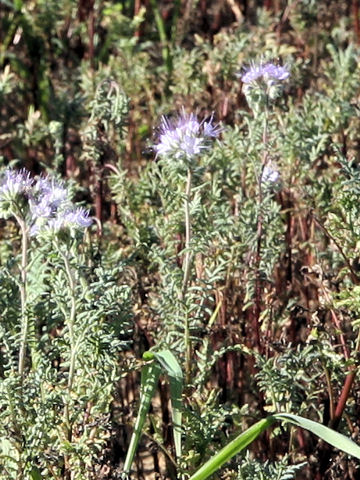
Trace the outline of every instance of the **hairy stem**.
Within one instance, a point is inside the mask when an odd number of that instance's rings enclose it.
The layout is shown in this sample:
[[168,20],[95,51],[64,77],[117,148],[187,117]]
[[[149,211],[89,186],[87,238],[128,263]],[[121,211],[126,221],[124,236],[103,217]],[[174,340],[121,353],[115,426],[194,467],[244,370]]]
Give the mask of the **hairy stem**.
[[70,302],[71,300],[70,314],[66,321],[69,332],[70,342],[70,361],[68,381],[67,387],[68,391],[68,400],[66,401],[64,410],[65,418],[68,430],[68,440],[71,441],[72,431],[70,423],[69,402],[74,378],[76,361],[76,350],[77,352],[74,330],[74,325],[76,317],[76,284],[74,276],[72,272],[68,256],[58,247],[59,252],[63,260],[67,277],[68,279],[70,290]]
[[22,238],[22,244],[21,265],[20,269],[21,275],[20,286],[21,308],[21,340],[18,365],[18,372],[22,381],[24,373],[25,358],[29,325],[29,319],[27,313],[27,277],[28,255],[28,230],[24,220],[18,217],[17,220],[20,226]]
[[[182,287],[180,295],[180,300],[184,303],[189,282],[193,255],[190,251],[190,246],[192,233],[191,229],[190,206],[192,175],[190,168],[189,167],[187,174],[187,178],[184,203],[185,223],[185,254],[183,271],[184,271]],[[190,329],[188,312],[186,312],[185,317],[184,333],[185,335],[184,341],[185,345],[185,370],[187,383],[190,383],[191,373],[191,346]]]
[[260,352],[262,352],[259,321],[261,313],[261,308],[262,286],[260,266],[261,260],[261,253],[263,234],[263,220],[262,207],[263,202],[262,179],[263,170],[267,162],[268,156],[268,109],[266,105],[264,115],[265,115],[264,119],[263,138],[262,137],[263,145],[263,150],[261,172],[258,181],[258,209],[256,233],[255,275],[255,301],[253,311],[253,329],[255,336],[255,345]]

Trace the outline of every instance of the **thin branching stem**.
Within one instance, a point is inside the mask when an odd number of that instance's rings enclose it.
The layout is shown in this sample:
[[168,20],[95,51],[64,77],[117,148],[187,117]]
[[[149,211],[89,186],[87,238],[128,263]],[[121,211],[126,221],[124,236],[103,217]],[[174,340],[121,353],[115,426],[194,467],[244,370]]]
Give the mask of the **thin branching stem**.
[[255,299],[253,321],[253,328],[255,336],[255,341],[257,349],[261,352],[262,350],[259,321],[261,313],[261,308],[262,286],[260,266],[261,260],[261,254],[263,234],[263,215],[262,211],[263,207],[263,201],[262,178],[264,167],[266,166],[268,159],[268,107],[266,104],[264,114],[264,122],[262,142],[263,142],[263,149],[261,171],[258,180],[258,212],[257,216],[256,239],[255,271]]
[[[190,208],[192,177],[191,169],[189,167],[187,174],[186,188],[184,202],[185,226],[185,256],[184,261],[182,291],[181,289],[180,301],[185,302],[190,276],[192,260],[193,255],[190,249],[192,233],[191,225]],[[191,343],[189,317],[187,310],[185,316],[184,336],[185,350],[185,364],[186,382],[189,383],[191,376]]]
[[344,250],[340,244],[336,239],[314,213],[312,213],[312,217],[313,217],[317,225],[322,229],[325,234],[335,245],[339,251],[343,258],[346,264],[349,269],[352,281],[357,285],[359,285],[360,283],[360,279],[358,275],[353,268],[349,259],[345,253]]
[[28,229],[24,220],[19,217],[16,217],[17,220],[21,229],[22,243],[21,264],[20,269],[21,278],[20,283],[21,311],[21,340],[19,353],[18,372],[21,378],[21,382],[23,380],[25,361],[26,350],[29,324],[29,320],[27,312],[27,278],[28,256]]
[[192,259],[192,254],[190,251],[190,247],[192,234],[190,212],[191,189],[192,179],[192,174],[190,169],[188,169],[186,187],[184,203],[185,223],[185,247],[186,251],[184,261],[184,273],[182,287],[181,298],[184,299],[188,286],[190,276]]
[[76,358],[77,346],[74,331],[74,326],[76,318],[76,282],[71,267],[68,255],[62,251],[61,247],[58,245],[58,250],[63,261],[70,288],[70,298],[71,304],[69,317],[67,315],[66,321],[69,333],[70,345],[70,361],[68,381],[67,387],[68,391],[68,400],[66,401],[64,410],[65,418],[68,430],[68,440],[71,441],[72,433],[70,422],[69,404],[75,373]]

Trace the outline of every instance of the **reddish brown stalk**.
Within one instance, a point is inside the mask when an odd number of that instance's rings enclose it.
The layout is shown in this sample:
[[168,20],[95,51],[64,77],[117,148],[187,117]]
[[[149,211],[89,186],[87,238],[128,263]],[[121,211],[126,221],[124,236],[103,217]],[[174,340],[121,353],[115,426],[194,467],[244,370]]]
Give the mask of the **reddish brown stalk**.
[[[329,426],[335,430],[337,430],[342,417],[356,377],[357,369],[356,365],[350,365],[340,396],[336,405],[335,410],[332,414]],[[320,480],[328,467],[330,457],[331,453],[329,448],[325,448],[319,462],[320,466],[318,475],[316,476],[316,480]],[[340,340],[343,350],[345,359],[350,360],[350,352],[346,344],[344,335],[340,333]],[[340,331],[341,326],[336,314],[332,309],[331,311],[332,319],[336,328]],[[355,349],[355,354],[359,353],[360,342],[358,336]],[[329,298],[326,292],[324,292],[326,300]]]
[[[356,368],[353,364],[350,368],[350,371],[346,377],[342,391],[335,409],[334,415],[329,425],[332,429],[337,430],[341,419],[344,412],[349,395],[356,376]],[[324,446],[324,449],[319,459],[319,470],[314,480],[321,480],[324,478],[324,474],[329,467],[329,462],[331,455],[331,450],[328,446]]]
[[354,382],[356,375],[356,368],[353,364],[350,368],[350,371],[346,377],[342,391],[335,410],[334,417],[331,422],[330,426],[336,430],[339,424],[348,400],[352,386]]
[[[141,6],[141,0],[135,0],[134,3],[134,17],[136,17],[139,13]],[[140,24],[134,33],[134,35],[137,39],[138,38],[141,36],[141,29]]]
[[264,0],[264,8],[267,10],[271,10],[273,6],[272,4],[272,0]]
[[[293,278],[292,255],[293,229],[293,202],[290,188],[278,193],[282,212],[285,216],[286,220],[285,245],[285,255],[286,267],[281,269],[281,273],[279,275],[279,281],[276,287],[276,291],[277,295],[280,295],[288,290],[293,288]],[[296,317],[293,310],[291,310],[290,314],[289,337],[291,342],[295,342],[296,338]]]
[[71,153],[66,154],[65,169],[66,170],[65,174],[67,178],[71,178],[74,174],[74,172],[76,168],[76,161],[74,155]]
[[348,347],[347,348],[345,337],[341,330],[341,326],[336,314],[332,308],[330,311],[331,312],[331,316],[337,330],[340,332],[339,337],[341,345],[343,350],[344,357],[347,361],[349,359],[350,353]]
[[87,56],[90,62],[91,68],[94,68],[94,59],[95,55],[94,46],[95,24],[95,19],[94,8],[95,0],[80,0],[78,6],[78,15],[79,21],[84,22],[88,21],[87,28],[89,40],[88,48],[87,52]]
[[95,192],[95,215],[98,220],[99,227],[97,232],[99,236],[102,236],[102,209],[103,187],[103,182],[101,178],[96,181]]

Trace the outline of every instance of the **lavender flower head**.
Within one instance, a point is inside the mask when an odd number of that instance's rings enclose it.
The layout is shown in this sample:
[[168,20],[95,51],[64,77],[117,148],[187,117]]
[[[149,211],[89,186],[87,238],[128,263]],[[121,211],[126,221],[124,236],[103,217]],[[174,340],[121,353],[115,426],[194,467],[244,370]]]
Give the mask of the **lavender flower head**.
[[255,109],[266,104],[267,100],[273,100],[281,94],[283,87],[283,82],[289,78],[290,74],[289,69],[285,66],[276,65],[270,62],[262,62],[258,63],[252,63],[245,73],[238,74],[244,84],[244,92],[251,106]]
[[36,224],[32,227],[31,232],[32,235],[45,234],[56,234],[61,231],[65,231],[73,228],[77,229],[86,228],[92,224],[92,220],[89,216],[89,212],[81,207],[77,207],[73,206],[68,210],[60,210],[55,213],[55,215],[49,218],[44,222]]
[[31,229],[31,235],[36,235],[47,232],[54,233],[71,228],[79,229],[90,227],[92,221],[89,217],[88,211],[81,207],[76,207],[71,201],[67,190],[62,183],[48,177],[41,177],[38,181],[34,188],[34,194],[30,204],[30,210],[32,214],[32,219],[33,225]]
[[0,201],[5,198],[13,197],[17,195],[27,195],[30,191],[32,187],[34,180],[30,177],[30,173],[24,169],[20,170],[15,170],[8,168],[10,169],[5,170],[2,180],[0,184]]
[[282,81],[286,80],[290,75],[290,73],[286,67],[273,64],[274,63],[268,63],[252,64],[241,77],[242,83],[249,84],[260,81],[264,81],[267,86],[270,86]]
[[30,210],[34,218],[49,218],[62,206],[69,202],[67,191],[61,183],[59,183],[55,180],[48,177],[40,177],[34,187],[30,201]]
[[275,169],[268,165],[265,165],[262,171],[261,178],[261,182],[265,184],[273,184],[277,183],[280,178],[280,173]]
[[0,216],[6,218],[13,216],[26,224],[32,236],[48,232],[59,232],[60,230],[79,229],[85,228],[91,225],[92,221],[89,217],[89,213],[83,207],[76,207],[71,200],[68,191],[63,184],[50,177],[41,177],[36,181],[30,176],[30,172],[24,169],[20,170],[6,169],[0,184]]
[[89,212],[82,207],[77,207],[65,212],[61,217],[65,226],[72,226],[85,228],[89,227],[92,223],[92,221],[89,217]]
[[4,172],[0,181],[0,217],[7,218],[13,216],[18,219],[26,216],[28,205],[28,198],[34,182],[29,173],[25,169],[19,170],[14,170],[8,167]]
[[213,124],[213,114],[208,121],[199,121],[194,113],[187,114],[184,109],[175,120],[171,120],[164,116],[162,117],[158,142],[154,147],[156,155],[178,159],[184,159],[189,161],[199,154],[205,149],[209,147],[209,140],[218,136],[221,130],[219,126]]

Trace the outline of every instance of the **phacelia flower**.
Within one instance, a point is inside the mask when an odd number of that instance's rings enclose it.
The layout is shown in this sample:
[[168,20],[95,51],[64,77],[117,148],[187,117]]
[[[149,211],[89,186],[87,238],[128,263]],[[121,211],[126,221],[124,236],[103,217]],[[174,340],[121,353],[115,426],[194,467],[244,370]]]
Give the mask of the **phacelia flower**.
[[34,182],[29,173],[25,169],[21,170],[16,170],[9,168],[3,172],[0,181],[0,217],[7,218],[13,216],[18,219],[21,218],[25,219],[28,209],[28,199]]
[[89,227],[92,223],[92,221],[89,217],[89,212],[81,207],[76,207],[72,206],[71,210],[60,210],[55,213],[55,215],[48,219],[44,222],[39,222],[32,227],[31,231],[31,235],[34,236],[41,233],[57,233],[64,230],[71,228],[80,229]]
[[263,75],[271,81],[282,81],[287,79],[290,75],[290,73],[286,67],[269,63],[263,67],[264,74]]
[[30,176],[30,172],[28,172],[24,169],[19,170],[15,170],[8,168],[5,172],[0,184],[0,200],[4,198],[14,197],[18,195],[28,195],[32,187],[34,180]]
[[270,62],[261,62],[259,63],[252,63],[248,69],[243,73],[236,74],[241,78],[244,85],[243,90],[250,106],[256,114],[262,110],[264,106],[268,105],[269,100],[275,100],[282,93],[283,87],[283,83],[290,75],[289,69],[285,66],[276,65]]
[[53,178],[42,176],[35,181],[26,169],[20,170],[7,169],[4,173],[1,181],[0,179],[0,216],[7,218],[11,216],[22,219],[26,224],[29,230],[31,236],[49,232],[56,232],[67,229],[80,229],[89,227],[93,221],[89,218],[89,212],[81,207],[76,207],[71,200],[68,191],[63,184]]
[[[48,232],[55,233],[69,229],[81,229],[89,227],[92,223],[92,220],[89,216],[89,212],[82,207],[77,207],[70,201],[66,198],[64,202],[60,202],[58,206],[54,204],[49,203],[49,207],[50,215],[44,216],[32,217],[35,221],[31,229],[30,233],[34,236],[40,233],[44,233]],[[38,203],[44,207],[42,212],[46,213],[45,202]]]
[[276,65],[272,63],[261,63],[259,64],[253,64],[248,68],[244,74],[240,75],[242,82],[246,84],[250,84],[256,82],[263,81],[268,87],[276,83],[286,80],[290,76],[290,72],[288,70],[285,66]]
[[34,187],[30,201],[30,210],[34,218],[39,217],[48,218],[52,216],[58,209],[62,207],[64,208],[70,201],[68,197],[68,192],[61,183],[59,183],[54,179],[47,177],[40,177]]
[[199,121],[194,113],[187,114],[183,109],[181,113],[176,119],[172,120],[164,116],[162,117],[158,142],[154,147],[157,156],[166,156],[178,159],[182,158],[188,160],[201,153],[205,149],[209,147],[209,140],[218,136],[221,130],[219,126],[213,124],[213,114],[208,121]]
[[92,221],[89,217],[89,212],[81,207],[77,207],[64,213],[63,218],[64,225],[74,226],[76,227],[85,228],[89,227],[92,223]]
[[261,177],[261,181],[262,183],[273,184],[277,182],[280,178],[280,173],[269,165],[265,165],[262,172]]

